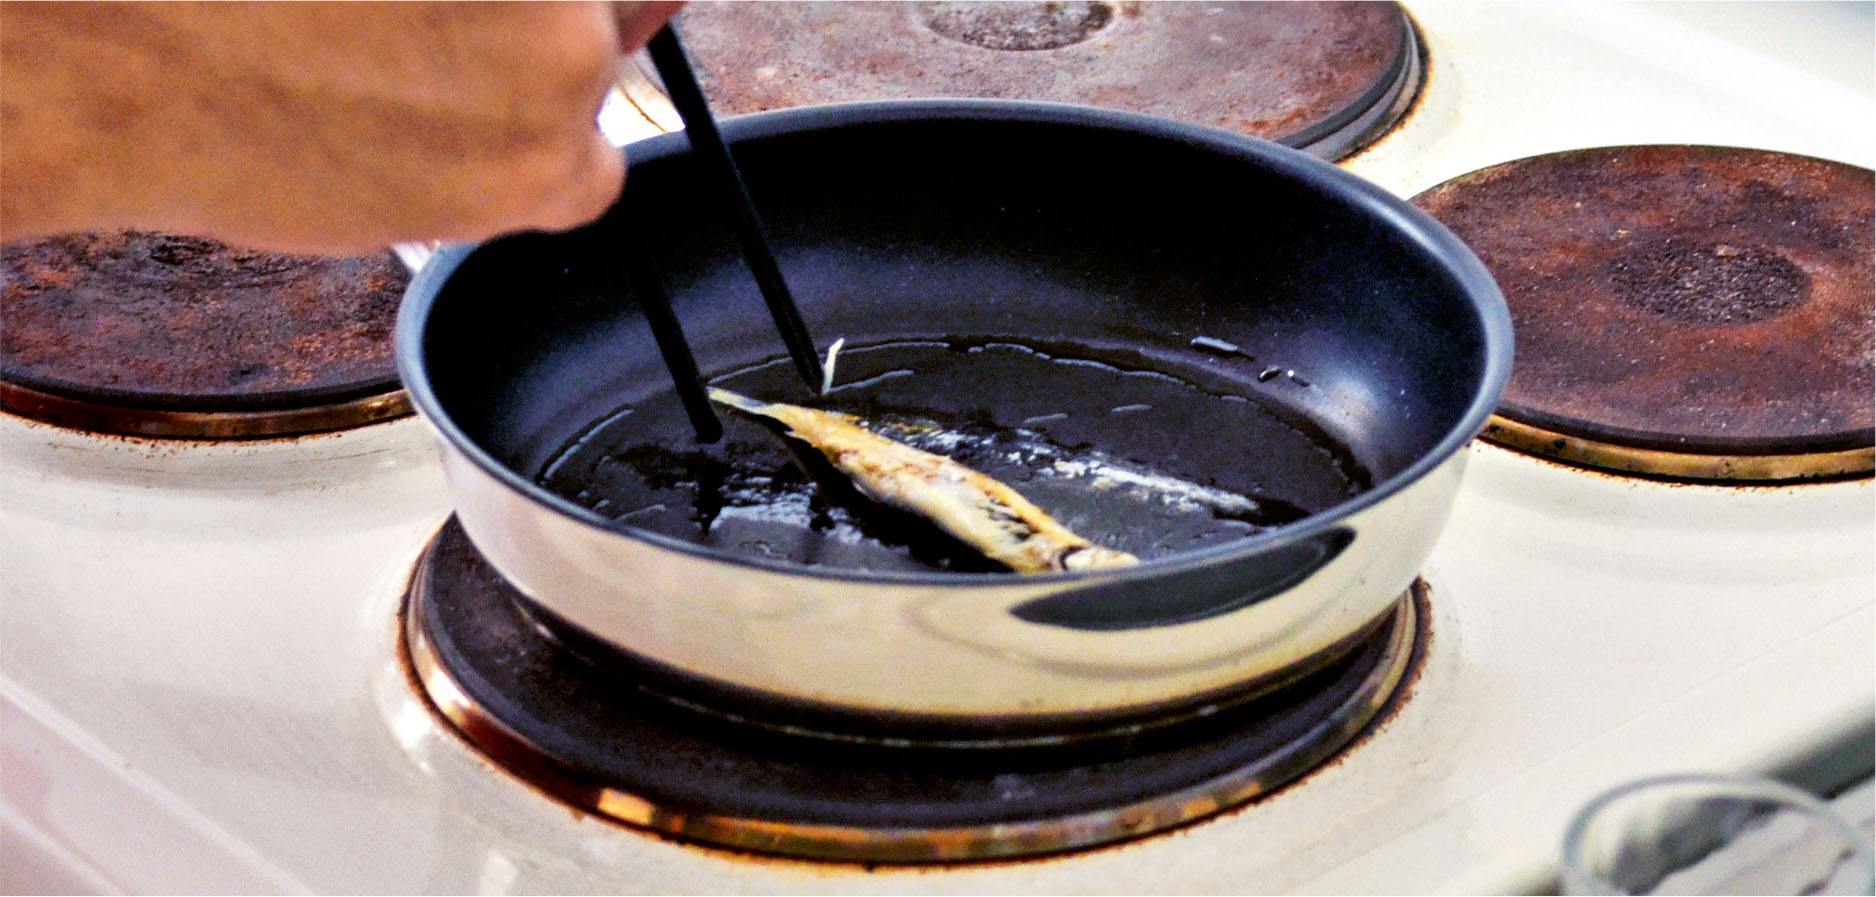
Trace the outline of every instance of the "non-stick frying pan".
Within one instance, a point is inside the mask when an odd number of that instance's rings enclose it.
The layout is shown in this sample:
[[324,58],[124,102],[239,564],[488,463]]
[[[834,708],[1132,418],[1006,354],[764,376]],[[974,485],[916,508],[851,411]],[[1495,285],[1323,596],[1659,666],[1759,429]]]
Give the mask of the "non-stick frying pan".
[[817,726],[967,736],[1104,727],[1261,687],[1342,646],[1391,609],[1431,550],[1459,481],[1465,446],[1492,410],[1510,368],[1510,320],[1491,278],[1468,250],[1425,214],[1333,166],[1265,141],[1144,116],[1066,106],[988,101],[924,101],[807,108],[734,119],[724,125],[810,330],[822,345],[844,336],[854,379],[889,374],[851,396],[873,414],[904,412],[992,439],[1004,432],[1302,510],[1187,546],[1151,542],[1149,501],[1109,483],[1090,484],[1073,510],[1085,536],[1150,546],[1138,568],[1032,576],[867,561],[869,554],[772,555],[646,527],[542,475],[584,446],[615,460],[650,446],[682,459],[695,448],[631,286],[628,258],[654,258],[705,373],[774,401],[816,401],[789,373],[780,345],[726,228],[700,187],[681,133],[634,143],[624,196],[599,222],[566,234],[525,234],[443,252],[413,282],[399,327],[400,366],[416,405],[441,434],[458,515],[478,549],[533,603],[529,611],[674,689],[750,713],[788,712]]

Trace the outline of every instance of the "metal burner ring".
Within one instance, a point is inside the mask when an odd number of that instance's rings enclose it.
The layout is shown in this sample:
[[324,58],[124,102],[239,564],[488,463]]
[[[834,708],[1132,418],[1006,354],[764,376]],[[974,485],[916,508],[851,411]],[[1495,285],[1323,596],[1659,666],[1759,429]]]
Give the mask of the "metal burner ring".
[[335,431],[410,415],[413,410],[406,392],[401,389],[342,402],[305,407],[232,411],[198,411],[134,408],[85,401],[46,393],[12,383],[0,382],[0,409],[37,421],[84,431],[159,438],[209,439],[254,439]]

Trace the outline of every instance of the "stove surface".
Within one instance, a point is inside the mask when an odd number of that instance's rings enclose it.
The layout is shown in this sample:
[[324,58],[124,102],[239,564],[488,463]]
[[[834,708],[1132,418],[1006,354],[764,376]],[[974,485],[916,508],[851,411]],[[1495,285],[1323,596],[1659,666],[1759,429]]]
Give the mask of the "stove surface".
[[[1413,695],[1391,720],[1332,764],[1262,801],[1162,836],[1050,859],[944,867],[867,867],[765,859],[665,840],[578,813],[489,766],[429,711],[397,660],[398,602],[419,552],[450,512],[436,452],[425,425],[411,418],[333,434],[258,442],[149,441],[85,434],[3,416],[0,425],[0,889],[109,891],[782,892],[1503,892],[1549,887],[1565,820],[1595,792],[1663,771],[1836,769],[1867,776],[1876,649],[1876,489],[1870,479],[1759,488],[1682,485],[1588,473],[1475,442],[1454,515],[1423,575],[1431,587],[1432,639]],[[1643,6],[1409,3],[1430,51],[1427,91],[1404,125],[1345,166],[1405,197],[1475,168],[1556,150],[1613,144],[1692,143],[1751,146],[1876,166],[1870,5]],[[1778,56],[1783,40],[1823,50]]]

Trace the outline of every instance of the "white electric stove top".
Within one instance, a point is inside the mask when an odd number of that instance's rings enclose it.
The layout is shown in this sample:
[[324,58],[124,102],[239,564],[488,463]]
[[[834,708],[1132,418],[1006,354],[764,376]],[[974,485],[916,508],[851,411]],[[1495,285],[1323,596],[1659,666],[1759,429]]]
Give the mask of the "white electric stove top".
[[[1428,657],[1410,700],[1379,731],[1328,767],[1263,801],[1172,833],[1059,858],[942,868],[874,868],[757,858],[660,839],[572,811],[491,767],[434,718],[406,680],[395,653],[398,599],[420,548],[449,513],[436,451],[423,424],[410,419],[309,438],[219,444],[101,437],[0,417],[0,890],[417,892],[1500,892],[1548,888],[1564,822],[1590,795],[1622,781],[1667,770],[1771,771],[1820,762],[1866,774],[1876,670],[1876,497],[1871,479],[1767,488],[1676,485],[1587,473],[1478,443],[1450,524],[1425,572],[1434,608]],[[1876,166],[1876,79],[1869,4],[1730,4],[1725,7],[1409,3],[1430,51],[1427,93],[1404,126],[1345,166],[1406,197],[1465,171],[1527,155],[1614,143],[1706,143],[1774,149]]]

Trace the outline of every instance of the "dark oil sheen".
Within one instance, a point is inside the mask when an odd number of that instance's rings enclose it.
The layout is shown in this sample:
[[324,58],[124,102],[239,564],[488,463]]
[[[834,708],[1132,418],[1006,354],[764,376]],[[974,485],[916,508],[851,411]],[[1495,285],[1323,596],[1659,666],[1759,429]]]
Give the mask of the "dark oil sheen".
[[[1367,488],[1367,477],[1345,452],[1296,417],[1246,394],[1208,388],[1129,358],[1094,358],[1091,351],[991,341],[905,341],[849,348],[839,356],[835,389],[809,401],[786,358],[719,376],[711,383],[762,400],[783,401],[856,414],[875,432],[959,461],[1014,488],[1071,530],[1101,545],[1152,558],[1242,538],[1325,509]],[[1003,570],[922,520],[869,503],[836,483],[818,482],[792,460],[790,447],[768,427],[719,408],[726,434],[718,444],[698,445],[674,396],[668,392],[615,411],[571,440],[536,478],[541,485],[621,524],[697,543],[728,554],[847,569],[991,572]]]

